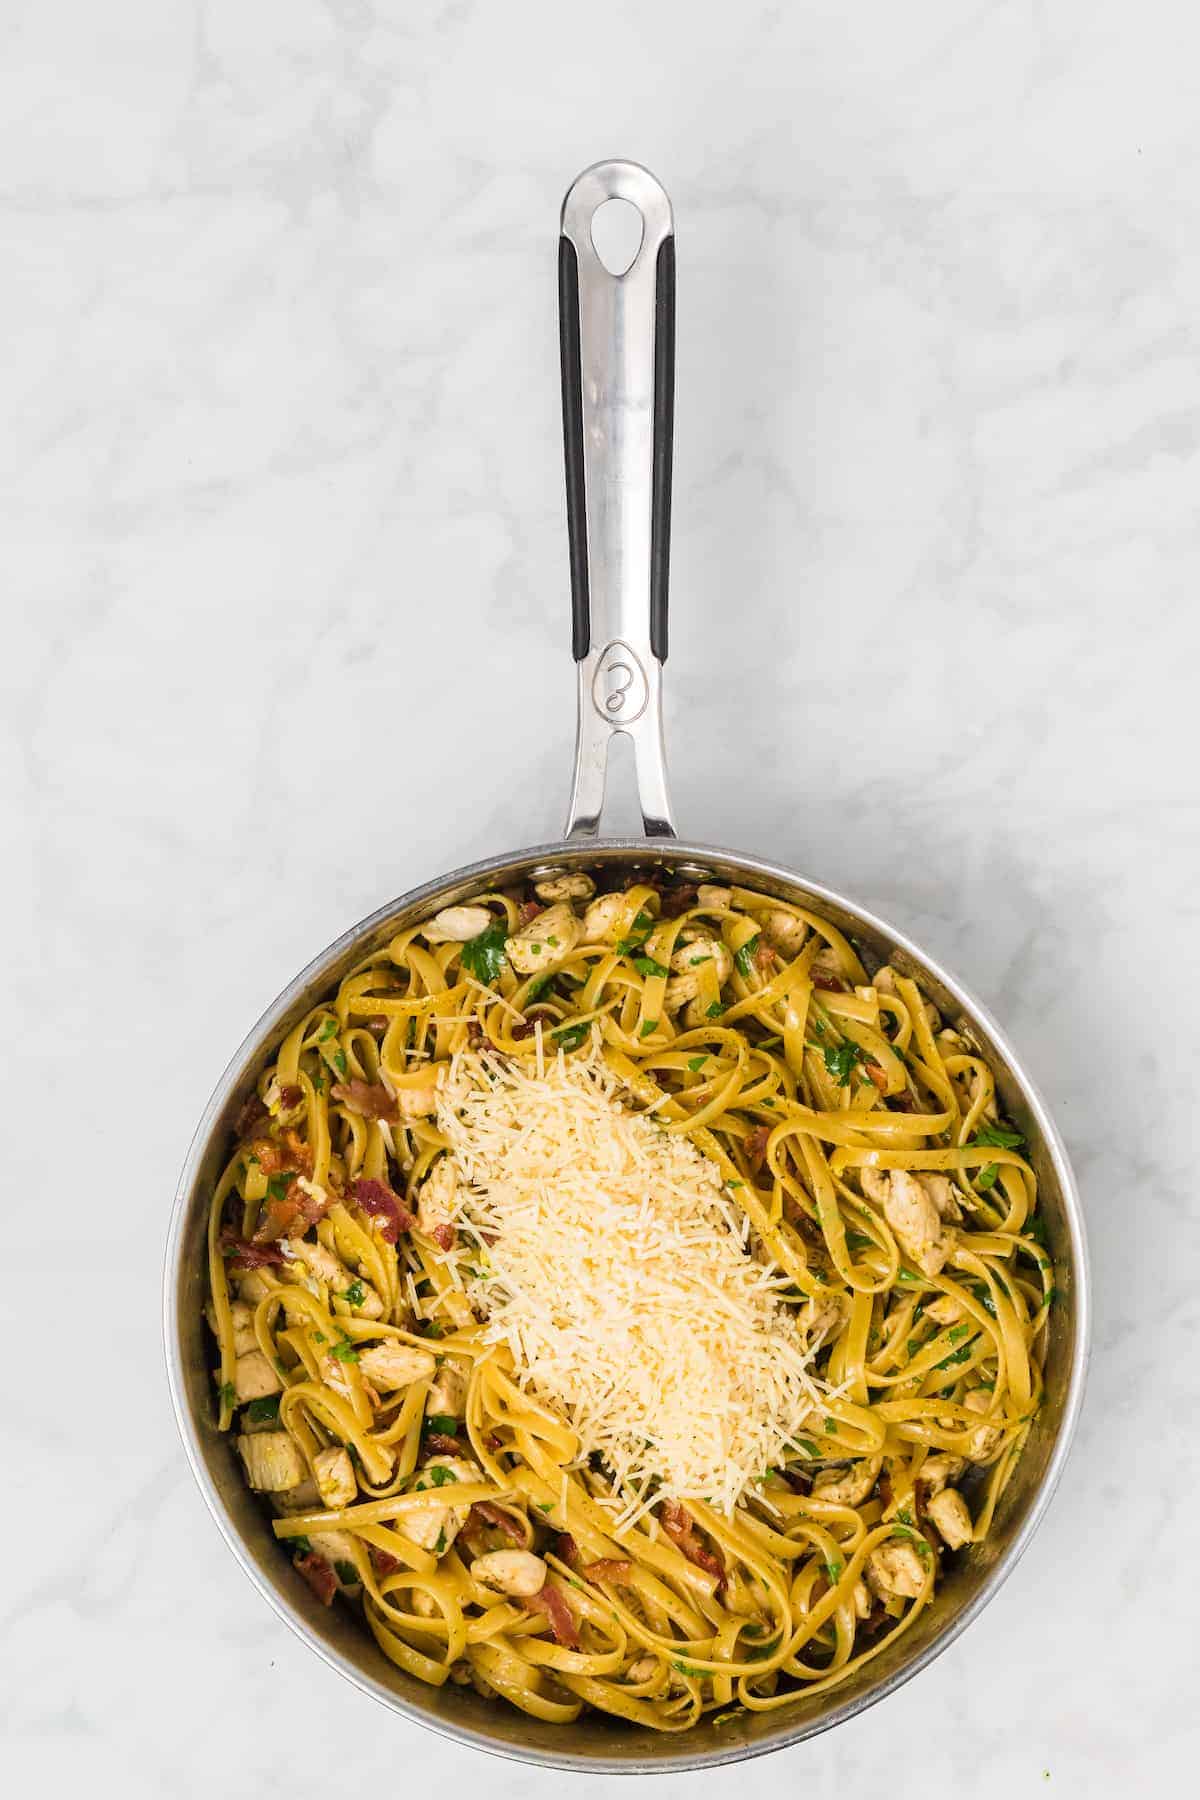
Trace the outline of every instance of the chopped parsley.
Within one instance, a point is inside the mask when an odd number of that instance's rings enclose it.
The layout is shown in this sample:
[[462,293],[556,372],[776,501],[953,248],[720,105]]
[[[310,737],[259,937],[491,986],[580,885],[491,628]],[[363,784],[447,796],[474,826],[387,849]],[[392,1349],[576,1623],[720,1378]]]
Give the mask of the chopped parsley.
[[334,1570],[343,1585],[350,1586],[359,1584],[360,1579],[355,1565],[350,1561],[343,1559],[338,1559],[334,1561]]
[[331,1060],[339,1075],[344,1077],[347,1072],[347,1060],[344,1051],[339,1048],[333,1055]]
[[948,1338],[951,1343],[956,1343],[969,1334],[970,1330],[970,1325],[966,1323],[962,1323],[952,1328],[948,1334]]
[[893,1535],[907,1539],[913,1542],[924,1560],[928,1560],[931,1554],[930,1545],[922,1533],[906,1525],[893,1523]]
[[321,1029],[317,1035],[317,1042],[326,1042],[337,1034],[337,1022],[332,1018],[327,1018],[323,1023]]
[[660,1022],[658,1018],[650,1019],[644,1021],[640,1029],[639,1036],[644,1039],[653,1034],[657,1029]]
[[562,1026],[553,1030],[551,1035],[555,1042],[568,1051],[578,1048],[588,1036],[590,1031],[590,1022],[583,1021]]
[[843,1573],[844,1563],[839,1558],[825,1563],[826,1576],[831,1586],[835,1586]]
[[986,1191],[993,1187],[999,1174],[999,1165],[993,1162],[986,1165],[980,1170],[976,1178],[976,1185],[981,1190]]
[[978,1147],[985,1146],[1018,1149],[1023,1148],[1025,1141],[1022,1134],[986,1123],[977,1129],[975,1137],[969,1141],[968,1147]]
[[828,1435],[832,1435],[836,1434],[838,1427],[837,1421],[833,1417],[826,1416],[824,1420],[824,1432]]
[[720,1016],[725,1010],[723,1003],[717,999],[707,1008],[705,1016],[711,1019]]
[[641,908],[634,918],[629,935],[619,940],[616,946],[618,954],[623,956],[632,955],[640,951],[649,936],[654,924],[653,916]]
[[814,1458],[820,1454],[817,1444],[811,1439],[794,1439],[796,1447],[805,1457]]
[[365,1299],[365,1287],[361,1279],[355,1279],[341,1297],[352,1307],[361,1307]]
[[219,1396],[222,1406],[233,1408],[236,1404],[236,1390],[234,1384],[230,1382],[224,1382],[219,1389]]
[[332,1346],[331,1353],[336,1360],[343,1363],[357,1363],[360,1358],[350,1339],[343,1334],[339,1342]]
[[649,956],[640,955],[633,958],[635,970],[644,977],[659,977],[666,978],[669,974],[669,969]]
[[547,971],[537,975],[530,984],[524,1000],[524,1005],[529,1006],[548,988],[555,978],[554,971]]
[[295,1177],[295,1171],[286,1171],[275,1175],[269,1178],[267,1184],[267,1196],[270,1201],[281,1202],[285,1199],[288,1188]]
[[553,1503],[537,1503],[537,1510],[547,1515],[553,1511]]
[[311,1540],[305,1535],[297,1535],[285,1541],[290,1549],[293,1549],[301,1554],[310,1554],[312,1550]]
[[507,933],[502,920],[496,920],[481,933],[463,945],[460,955],[461,964],[466,971],[485,985],[491,985],[496,981],[506,960],[506,949]]
[[685,1676],[703,1679],[706,1672],[677,1659],[672,1659],[671,1667]]
[[836,1046],[824,1046],[823,1055],[826,1072],[842,1086],[848,1085],[855,1065],[863,1059],[863,1052],[857,1044],[848,1039]]
[[707,1055],[700,1055],[688,1059],[687,1066],[691,1072],[699,1072],[704,1066],[707,1060]]
[[439,1532],[438,1538],[434,1546],[435,1554],[439,1556],[444,1553],[446,1546],[446,1536],[444,1526]]
[[441,1464],[435,1464],[427,1470],[433,1488],[440,1488],[445,1485],[457,1483],[458,1478],[452,1470]]
[[753,963],[753,959],[761,941],[760,934],[756,934],[736,951],[734,959],[738,971],[746,980],[750,978]]
[[459,1422],[453,1415],[427,1415],[423,1423],[422,1431],[436,1433],[441,1435],[454,1436],[458,1434]]
[[969,1345],[965,1345],[951,1353],[936,1365],[939,1370],[949,1368],[963,1363],[970,1357],[971,1349]]
[[860,1250],[872,1247],[875,1241],[869,1235],[849,1229],[846,1233],[846,1244],[852,1250]]
[[250,1402],[246,1409],[246,1419],[253,1423],[264,1423],[276,1420],[279,1413],[280,1395],[273,1395],[256,1399]]

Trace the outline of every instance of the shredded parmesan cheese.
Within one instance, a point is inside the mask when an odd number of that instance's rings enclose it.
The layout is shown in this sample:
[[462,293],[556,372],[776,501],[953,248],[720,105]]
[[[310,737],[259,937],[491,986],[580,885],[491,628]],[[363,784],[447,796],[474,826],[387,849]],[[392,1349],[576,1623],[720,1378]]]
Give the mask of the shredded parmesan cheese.
[[438,1121],[458,1168],[455,1222],[471,1241],[457,1249],[468,1299],[485,1320],[484,1338],[509,1347],[519,1379],[559,1406],[579,1436],[582,1455],[597,1451],[613,1474],[622,1524],[634,1520],[659,1498],[704,1499],[726,1512],[813,1420],[829,1390],[810,1370],[811,1350],[778,1293],[787,1277],[754,1257],[748,1220],[723,1189],[719,1168],[686,1139],[620,1104],[617,1081],[594,1042],[590,1056],[538,1058],[535,1072],[468,1050],[454,1058],[438,1096]]

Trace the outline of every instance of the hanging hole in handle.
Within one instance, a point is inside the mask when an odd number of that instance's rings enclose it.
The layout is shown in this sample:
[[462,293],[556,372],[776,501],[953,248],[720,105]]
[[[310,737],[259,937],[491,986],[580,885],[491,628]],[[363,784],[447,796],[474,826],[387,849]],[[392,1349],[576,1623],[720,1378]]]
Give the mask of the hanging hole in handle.
[[602,265],[610,275],[619,278],[627,273],[637,258],[644,237],[644,219],[637,206],[623,198],[611,197],[600,204],[592,215],[590,233],[593,247]]

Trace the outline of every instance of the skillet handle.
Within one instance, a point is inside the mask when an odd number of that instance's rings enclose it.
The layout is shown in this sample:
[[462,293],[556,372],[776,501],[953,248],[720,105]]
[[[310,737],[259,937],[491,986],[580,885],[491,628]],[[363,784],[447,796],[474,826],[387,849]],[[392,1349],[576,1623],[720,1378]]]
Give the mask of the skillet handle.
[[[639,802],[647,837],[674,837],[662,728],[661,679],[666,654],[674,383],[675,271],[673,216],[667,193],[647,170],[629,161],[597,163],[579,176],[563,201],[559,250],[560,341],[574,655],[579,670],[575,771],[565,835],[596,836],[604,801],[609,743],[623,732],[633,741]],[[612,198],[633,204],[642,219],[641,244],[623,273],[612,274],[593,244],[592,215]]]

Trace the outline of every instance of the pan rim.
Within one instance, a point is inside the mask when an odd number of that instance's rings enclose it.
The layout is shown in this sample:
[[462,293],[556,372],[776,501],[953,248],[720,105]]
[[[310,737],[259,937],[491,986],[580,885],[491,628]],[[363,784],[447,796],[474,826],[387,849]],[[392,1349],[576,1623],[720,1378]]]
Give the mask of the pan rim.
[[[782,865],[726,847],[685,840],[599,837],[551,841],[485,858],[422,883],[382,905],[342,933],[304,967],[262,1012],[223,1069],[193,1134],[176,1187],[164,1249],[162,1338],[172,1407],[189,1466],[212,1517],[236,1560],[270,1608],[322,1661],[383,1707],[448,1740],[519,1763],[574,1772],[629,1775],[688,1772],[748,1761],[813,1738],[874,1706],[932,1664],[973,1622],[1016,1567],[1045,1516],[1069,1455],[1083,1402],[1090,1352],[1091,1324],[1090,1264],[1081,1201],[1066,1147],[1043,1096],[987,1007],[911,938],[853,899]],[[1058,1178],[1071,1248],[1074,1282],[1070,1369],[1058,1431],[1025,1518],[959,1614],[930,1642],[875,1687],[809,1719],[787,1726],[760,1742],[688,1751],[656,1757],[622,1756],[616,1739],[612,1756],[588,1756],[499,1741],[467,1723],[441,1720],[375,1679],[312,1634],[302,1615],[253,1563],[205,1465],[198,1431],[186,1394],[180,1342],[178,1293],[184,1228],[198,1171],[233,1087],[253,1056],[264,1047],[301,992],[331,970],[352,946],[394,915],[463,883],[478,880],[513,865],[592,859],[599,852],[658,861],[731,863],[756,876],[802,888],[815,898],[850,913],[912,956],[955,996],[969,1018],[979,1023],[1000,1050],[1029,1107]]]

